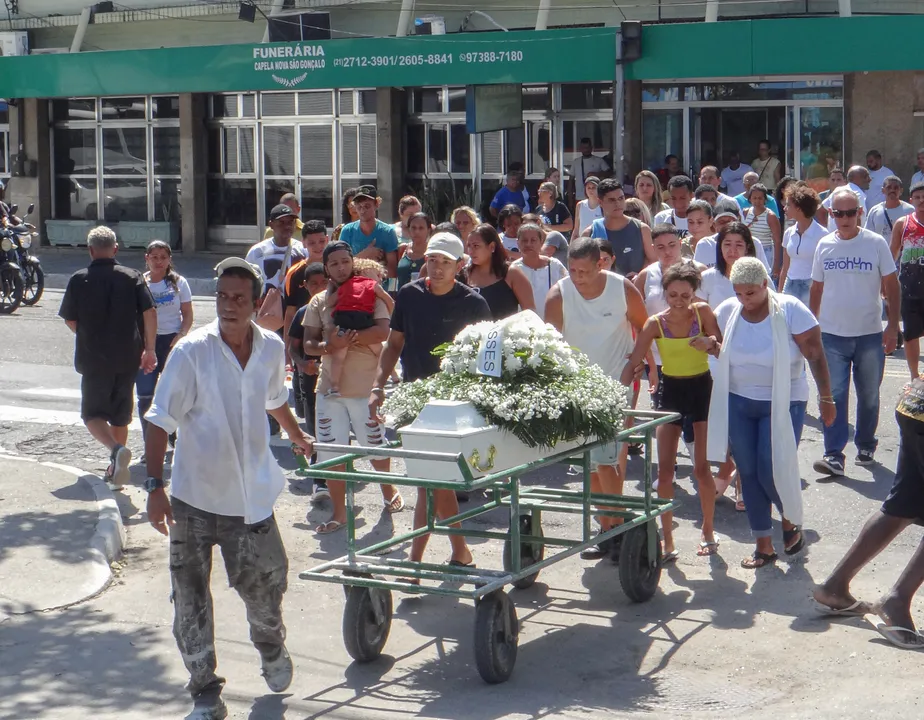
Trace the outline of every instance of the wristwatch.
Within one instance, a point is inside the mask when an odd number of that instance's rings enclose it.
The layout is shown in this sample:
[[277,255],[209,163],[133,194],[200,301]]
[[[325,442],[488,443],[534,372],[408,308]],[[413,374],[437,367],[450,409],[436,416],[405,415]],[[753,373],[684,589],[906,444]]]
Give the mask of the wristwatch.
[[165,487],[164,479],[160,478],[148,477],[143,485],[143,489],[148,493],[150,493],[158,489],[161,489]]

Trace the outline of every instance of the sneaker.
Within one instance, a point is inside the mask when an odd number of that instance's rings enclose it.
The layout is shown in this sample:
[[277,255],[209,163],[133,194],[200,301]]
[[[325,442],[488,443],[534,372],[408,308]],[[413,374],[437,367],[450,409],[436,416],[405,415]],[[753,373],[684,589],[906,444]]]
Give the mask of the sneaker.
[[317,504],[322,500],[330,498],[330,493],[326,481],[320,480],[316,480],[314,483],[313,491],[311,500],[313,504]]
[[196,698],[194,701],[194,708],[192,712],[186,716],[185,720],[224,720],[228,714],[228,710],[226,705],[220,696],[209,695],[209,696]]
[[862,450],[858,452],[855,460],[855,464],[859,466],[866,466],[871,465],[875,463],[874,455],[874,451],[868,451]]
[[826,456],[821,460],[817,461],[813,464],[813,468],[816,472],[833,476],[844,476],[844,462],[833,456]]
[[274,657],[270,659],[266,656],[261,655],[262,663],[262,674],[267,685],[271,691],[277,693],[285,691],[290,685],[292,681],[294,669],[292,661],[284,645],[277,650]]
[[107,483],[111,489],[121,489],[130,479],[130,466],[132,454],[129,448],[118,444],[112,451],[110,456],[112,469],[111,478]]

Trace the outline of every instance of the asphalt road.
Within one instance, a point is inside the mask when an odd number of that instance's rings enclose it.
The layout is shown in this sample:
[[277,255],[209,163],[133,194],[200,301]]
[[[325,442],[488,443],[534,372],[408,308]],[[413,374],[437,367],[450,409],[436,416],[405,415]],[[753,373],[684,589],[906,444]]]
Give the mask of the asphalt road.
[[[349,662],[340,634],[343,597],[340,587],[300,581],[298,571],[345,553],[343,534],[317,537],[312,530],[327,511],[309,506],[307,483],[291,474],[276,511],[290,559],[290,587],[285,604],[290,648],[297,665],[296,683],[281,697],[266,694],[239,601],[228,588],[216,555],[213,588],[217,618],[220,671],[230,679],[226,694],[234,718],[451,718],[455,719],[612,717],[617,718],[865,718],[886,713],[895,718],[920,718],[920,655],[890,647],[861,619],[831,622],[816,617],[809,594],[849,546],[866,516],[887,495],[895,465],[897,432],[891,408],[907,373],[902,355],[887,360],[878,464],[869,469],[848,465],[849,478],[821,481],[810,469],[822,450],[816,412],[812,407],[798,456],[805,485],[807,551],[798,560],[754,573],[738,566],[751,548],[746,518],[727,500],[720,501],[716,519],[721,554],[712,559],[696,557],[698,505],[689,477],[689,460],[681,454],[677,496],[685,503],[676,516],[679,562],[664,571],[658,593],[648,604],[631,605],[620,590],[612,563],[568,560],[543,572],[533,589],[513,592],[522,628],[518,664],[509,683],[485,686],[475,673],[471,645],[473,613],[469,603],[439,598],[395,597],[395,619],[384,658],[367,666]],[[99,597],[65,611],[13,617],[0,625],[0,718],[88,718],[179,718],[188,711],[183,667],[172,639],[165,543],[146,523],[143,491],[131,486],[119,498],[129,541],[117,582]],[[73,338],[56,314],[61,293],[50,291],[40,305],[0,319],[0,447],[6,452],[102,472],[107,460],[79,423],[79,379],[72,367]],[[856,580],[856,594],[872,600],[890,585],[922,535],[912,528]],[[405,487],[409,509],[394,517],[383,514],[376,487],[361,491],[360,533],[376,540],[410,527],[414,493]],[[501,567],[500,544],[476,541],[472,547],[479,567]],[[545,533],[578,537],[577,518],[544,517]],[[531,479],[556,484],[576,482],[561,468]],[[445,539],[432,540],[427,558],[437,563],[449,555]],[[215,317],[211,299],[196,299],[197,324]],[[628,487],[637,492],[642,463],[634,459]],[[504,518],[488,515],[475,524],[503,527]],[[276,454],[286,469],[294,469],[291,457],[280,447]],[[135,466],[132,480],[141,483],[144,467]],[[131,445],[140,450],[140,433],[132,431]],[[922,625],[924,604],[914,606]]]

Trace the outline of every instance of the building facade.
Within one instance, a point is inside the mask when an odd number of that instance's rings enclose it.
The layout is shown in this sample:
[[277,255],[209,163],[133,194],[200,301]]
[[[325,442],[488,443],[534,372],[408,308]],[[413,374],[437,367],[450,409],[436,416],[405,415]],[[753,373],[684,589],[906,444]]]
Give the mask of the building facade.
[[[924,29],[924,15],[843,17],[845,2],[717,3],[644,3],[622,10],[544,2],[535,10],[439,6],[439,18],[420,18],[447,31],[446,35],[416,36],[401,3],[280,2],[259,7],[264,14],[306,23],[296,12],[325,12],[332,39],[265,43],[269,23],[239,21],[237,2],[147,8],[105,4],[90,12],[56,3],[22,0],[5,35],[26,33],[31,54],[0,58],[0,94],[10,105],[0,112],[0,178],[9,179],[7,199],[22,206],[35,201],[46,243],[78,245],[94,223],[115,225],[124,244],[141,245],[158,236],[190,252],[249,244],[261,236],[267,212],[285,191],[301,198],[303,218],[320,218],[331,227],[342,221],[341,192],[364,182],[378,185],[387,219],[401,196],[413,191],[440,214],[462,203],[484,210],[512,162],[522,163],[532,191],[551,167],[563,169],[564,186],[583,137],[626,178],[643,169],[660,169],[667,154],[678,155],[685,170],[694,174],[705,164],[724,166],[733,150],[748,164],[766,138],[789,175],[823,186],[829,166],[864,162],[866,151],[878,148],[888,165],[908,181],[924,136],[924,74],[917,72],[912,44]],[[466,127],[466,86],[498,83],[522,85],[522,124],[505,130],[473,134]],[[620,25],[625,18],[645,21],[639,59],[620,63]],[[870,37],[894,37],[894,53],[873,56],[858,49]],[[853,1],[852,12],[888,11],[884,4]]]

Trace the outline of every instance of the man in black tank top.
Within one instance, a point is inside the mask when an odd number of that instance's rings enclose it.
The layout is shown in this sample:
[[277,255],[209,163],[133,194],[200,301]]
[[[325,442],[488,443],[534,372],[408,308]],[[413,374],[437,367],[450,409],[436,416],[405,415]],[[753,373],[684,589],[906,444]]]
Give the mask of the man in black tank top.
[[657,259],[652,244],[650,228],[639,220],[625,216],[625,203],[626,197],[621,183],[613,179],[605,179],[599,183],[597,190],[604,217],[596,221],[582,233],[582,237],[591,237],[609,241],[613,248],[615,257],[614,264],[615,271],[632,280],[645,266]]

